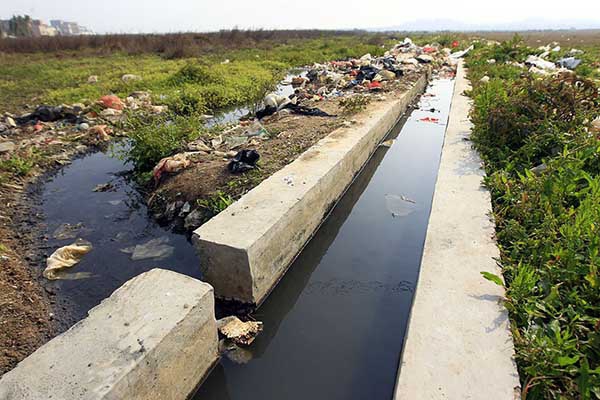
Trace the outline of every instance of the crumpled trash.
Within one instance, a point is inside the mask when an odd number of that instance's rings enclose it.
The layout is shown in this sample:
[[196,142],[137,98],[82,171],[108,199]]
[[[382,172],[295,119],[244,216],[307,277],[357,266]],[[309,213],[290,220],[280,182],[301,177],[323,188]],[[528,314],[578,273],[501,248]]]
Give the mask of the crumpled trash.
[[173,173],[178,172],[188,167],[192,163],[188,158],[186,153],[179,153],[179,154],[161,159],[153,169],[153,175],[156,182],[160,181],[162,174],[166,172],[169,173]]
[[59,248],[47,259],[47,266],[43,273],[44,277],[50,280],[54,280],[61,279],[60,272],[67,268],[70,268],[77,264],[82,259],[84,255],[90,252],[93,248],[91,243],[81,239],[77,239],[73,244]]
[[82,109],[79,107],[57,106],[58,107],[43,105],[38,107],[37,107],[33,113],[28,114],[15,118],[16,123],[22,125],[30,122],[35,123],[39,121],[46,122],[52,122],[60,120],[66,120],[67,122],[76,123],[81,122],[82,118],[80,116]]
[[5,142],[0,142],[0,154],[7,153],[14,151],[16,148],[16,144],[10,141],[3,141]]
[[387,210],[391,213],[393,217],[402,217],[407,216],[413,213],[416,209],[415,202],[402,195],[386,194],[385,197],[385,201]]
[[218,332],[220,333],[235,344],[245,346],[249,346],[254,341],[256,337],[262,330],[263,326],[262,322],[252,321],[243,322],[237,316],[228,316],[217,321]]
[[131,260],[136,261],[148,259],[156,259],[158,260],[170,257],[174,252],[174,247],[166,244],[170,242],[168,237],[161,237],[159,238],[152,239],[145,243],[122,249],[121,252],[131,254]]
[[87,130],[88,134],[93,135],[100,141],[109,141],[110,139],[110,134],[112,134],[112,129],[110,128],[106,125],[99,125],[91,127]]
[[142,79],[141,76],[133,74],[124,74],[121,78],[123,82],[128,83],[132,82],[133,81],[137,81]]
[[594,133],[600,133],[600,117],[598,117],[594,119],[591,124],[591,132]]
[[94,189],[93,188],[93,192],[101,192],[116,191],[116,189],[112,183],[108,182],[106,183],[96,185]]
[[52,235],[53,238],[59,240],[75,239],[83,227],[82,223],[73,224],[65,223],[55,229]]
[[453,59],[456,59],[464,57],[467,53],[474,49],[474,46],[472,45],[467,48],[461,51],[455,52],[450,54],[449,57]]
[[259,153],[255,150],[241,150],[235,155],[228,165],[228,170],[232,173],[242,173],[255,168],[256,164],[260,157]]
[[100,98],[100,102],[104,105],[104,107],[113,109],[118,110],[123,110],[125,107],[125,105],[119,97],[115,95],[105,95]]
[[308,116],[331,117],[336,117],[336,115],[332,115],[320,109],[315,107],[311,107],[295,104],[289,104],[284,108],[291,110],[295,114],[303,115]]
[[556,65],[552,62],[546,60],[541,57],[540,57],[533,55],[529,55],[525,61],[525,64],[530,65],[542,70],[554,70],[556,69]]
[[566,69],[574,70],[582,61],[582,60],[574,58],[575,57],[567,57],[560,59],[557,61],[557,65],[563,68],[568,68]]
[[98,82],[98,76],[94,75],[92,75],[88,77],[87,82],[89,84],[93,84]]
[[429,63],[433,62],[434,58],[430,55],[426,54],[422,54],[416,57],[417,61],[424,63]]

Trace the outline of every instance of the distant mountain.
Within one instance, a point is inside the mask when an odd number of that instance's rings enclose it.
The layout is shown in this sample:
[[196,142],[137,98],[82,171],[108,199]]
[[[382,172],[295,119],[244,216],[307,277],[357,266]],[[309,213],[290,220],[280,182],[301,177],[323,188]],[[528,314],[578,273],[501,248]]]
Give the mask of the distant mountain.
[[600,20],[551,20],[534,18],[526,19],[526,20],[502,23],[468,23],[450,19],[427,19],[411,21],[394,26],[368,29],[374,31],[509,31],[542,30],[583,29],[600,29]]

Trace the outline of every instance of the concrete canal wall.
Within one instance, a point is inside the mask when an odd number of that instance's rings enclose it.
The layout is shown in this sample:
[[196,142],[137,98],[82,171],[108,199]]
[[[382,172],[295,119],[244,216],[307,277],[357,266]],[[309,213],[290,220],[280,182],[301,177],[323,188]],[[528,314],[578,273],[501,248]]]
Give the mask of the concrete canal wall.
[[237,300],[247,303],[260,304],[283,276],[293,260],[318,228],[330,209],[340,197],[369,158],[376,147],[407,109],[409,105],[424,89],[427,83],[427,76],[422,76],[412,87],[399,98],[374,105],[358,117],[355,125],[338,129],[309,149],[296,160],[264,181],[235,203],[195,231],[193,241],[200,255],[203,278],[213,286],[217,297]]
[[519,380],[513,357],[514,351],[507,312],[501,303],[504,293],[502,288],[483,279],[480,272],[485,271],[501,274],[494,259],[500,255],[494,239],[494,225],[489,216],[491,209],[490,193],[482,186],[484,174],[479,157],[468,140],[471,128],[468,116],[471,104],[463,92],[470,88],[461,63],[458,70],[455,89],[441,159],[418,282],[403,352],[394,399],[480,399],[511,400],[519,398]]
[[0,399],[22,400],[39,399],[184,399],[190,394],[218,360],[218,346],[213,291],[210,285],[171,271],[154,269],[127,282],[99,305],[90,311],[89,316],[43,346],[0,379]]

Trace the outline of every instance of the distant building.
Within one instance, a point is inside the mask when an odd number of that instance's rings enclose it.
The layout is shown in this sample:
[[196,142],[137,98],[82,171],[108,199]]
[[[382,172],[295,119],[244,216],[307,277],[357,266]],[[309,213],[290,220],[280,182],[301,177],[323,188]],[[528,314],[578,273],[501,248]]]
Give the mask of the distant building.
[[85,27],[81,26],[75,22],[71,22],[60,20],[51,20],[50,23],[51,25],[56,31],[59,35],[67,36],[80,35],[86,35],[93,34],[93,32]]
[[0,37],[22,37],[61,36],[88,35],[95,34],[91,31],[75,22],[71,22],[60,20],[51,20],[49,26],[43,20],[34,20],[27,16],[14,16],[8,20],[0,20]]
[[36,37],[43,36],[56,36],[57,34],[57,30],[53,27],[46,24],[41,20],[33,20],[32,23],[32,36]]

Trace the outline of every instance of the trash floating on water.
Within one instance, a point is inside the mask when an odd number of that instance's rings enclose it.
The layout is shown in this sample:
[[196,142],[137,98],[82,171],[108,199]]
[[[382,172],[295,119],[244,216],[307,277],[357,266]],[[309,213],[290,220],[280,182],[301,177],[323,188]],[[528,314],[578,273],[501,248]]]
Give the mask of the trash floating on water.
[[385,201],[387,210],[391,213],[393,217],[402,217],[407,216],[413,213],[416,209],[416,202],[413,200],[401,195],[387,194],[385,196]]
[[75,239],[78,235],[80,231],[83,227],[82,223],[73,224],[65,223],[56,228],[52,235],[53,238],[59,240]]
[[255,339],[258,334],[262,331],[263,327],[262,322],[252,321],[242,322],[237,316],[228,316],[217,321],[218,330],[221,334],[234,343],[239,345],[246,346],[250,345]]
[[93,248],[91,243],[81,239],[77,239],[73,244],[59,248],[47,259],[47,266],[43,273],[44,277],[50,280],[62,279],[60,272],[77,264],[82,259],[84,255],[90,252]]
[[131,260],[136,261],[148,259],[156,259],[158,260],[167,258],[172,255],[174,251],[174,247],[167,244],[169,241],[169,237],[162,237],[153,239],[143,244],[121,249],[121,252],[131,254]]
[[109,183],[99,184],[93,189],[93,192],[101,192],[114,191],[116,190],[113,185],[112,183],[108,182]]

